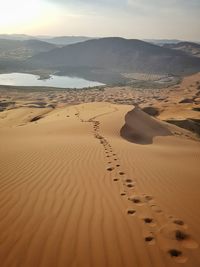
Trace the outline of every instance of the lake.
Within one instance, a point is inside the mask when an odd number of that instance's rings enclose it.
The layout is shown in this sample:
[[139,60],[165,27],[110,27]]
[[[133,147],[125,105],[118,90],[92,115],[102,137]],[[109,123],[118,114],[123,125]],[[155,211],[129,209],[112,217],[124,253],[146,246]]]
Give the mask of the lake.
[[61,76],[51,75],[50,79],[40,80],[38,76],[32,74],[22,73],[10,73],[8,74],[0,74],[0,85],[21,86],[42,86],[64,88],[76,88],[81,89],[81,88],[98,86],[105,85],[102,83],[96,82],[94,81],[90,81],[82,78],[66,76]]

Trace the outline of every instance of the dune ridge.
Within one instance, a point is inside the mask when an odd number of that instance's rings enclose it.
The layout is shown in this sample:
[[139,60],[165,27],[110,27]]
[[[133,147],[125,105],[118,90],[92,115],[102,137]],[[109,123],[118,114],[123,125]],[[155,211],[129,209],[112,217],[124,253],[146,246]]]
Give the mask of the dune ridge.
[[153,138],[156,136],[167,136],[172,135],[172,134],[169,129],[165,126],[163,122],[159,121],[154,118],[151,117],[140,109],[140,108],[135,106],[133,110],[128,112],[125,117],[125,124],[122,128],[120,132],[122,137],[131,142],[137,143],[140,144],[149,144],[153,142]]

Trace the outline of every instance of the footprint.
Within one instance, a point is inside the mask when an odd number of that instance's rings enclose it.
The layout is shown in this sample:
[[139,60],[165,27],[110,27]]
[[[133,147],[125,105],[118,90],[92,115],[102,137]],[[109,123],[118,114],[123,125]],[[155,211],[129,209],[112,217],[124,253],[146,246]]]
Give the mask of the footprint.
[[182,246],[189,249],[194,249],[198,248],[198,243],[196,241],[192,240],[189,234],[181,230],[176,230],[175,233],[175,239],[178,241],[180,241]]
[[154,237],[149,235],[150,236],[146,236],[145,239],[145,241],[149,243],[154,240]]
[[152,210],[155,212],[159,213],[163,212],[162,209],[157,206],[158,205],[152,204],[154,205],[151,205]]
[[170,223],[168,224],[167,224],[160,229],[161,234],[166,238],[168,239],[175,240],[182,246],[185,248],[191,249],[195,249],[198,248],[199,245],[198,244],[195,240],[193,240],[191,236],[185,231],[183,226],[172,224],[174,223]]
[[111,171],[115,169],[113,167],[109,167],[108,169],[107,167],[107,171]]
[[146,201],[150,201],[153,200],[153,197],[149,195],[145,195],[145,199]]
[[123,172],[119,172],[119,175],[124,175],[126,173]]
[[185,225],[184,221],[179,219],[175,219],[174,218],[173,223],[181,226]]
[[126,193],[125,192],[121,192],[120,195],[122,196],[126,196]]
[[170,249],[166,252],[178,263],[185,263],[187,261],[187,257],[185,257],[182,251],[178,249],[174,248]]
[[128,209],[127,212],[128,215],[135,215],[136,211],[133,209]]
[[134,187],[134,185],[129,183],[128,185],[127,183],[127,187],[132,188]]
[[126,179],[125,182],[130,183],[132,182],[132,179]]
[[145,242],[149,244],[147,245],[154,245],[155,243],[155,238],[152,232],[151,232],[147,234],[146,234],[144,238]]
[[135,204],[142,205],[144,204],[140,196],[132,196],[127,199],[129,200]]
[[145,218],[143,218],[143,220],[146,224],[150,224],[154,223],[154,222],[153,218],[147,217]]
[[171,257],[178,257],[182,255],[182,251],[175,249],[171,249],[167,252],[169,253]]
[[114,177],[113,181],[119,181],[119,179],[115,178]]
[[175,233],[175,237],[177,241],[180,241],[185,240],[189,238],[189,235],[186,233],[180,230],[176,230]]

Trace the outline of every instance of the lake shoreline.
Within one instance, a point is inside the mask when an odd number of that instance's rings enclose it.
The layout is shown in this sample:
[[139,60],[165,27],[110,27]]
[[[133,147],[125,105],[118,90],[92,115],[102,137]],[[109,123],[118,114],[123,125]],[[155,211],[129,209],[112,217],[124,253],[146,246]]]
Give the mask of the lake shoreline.
[[[75,89],[79,89],[98,86],[102,86],[106,84],[104,84],[96,81],[93,81],[78,77],[74,76],[60,76],[51,74],[48,74],[41,76],[41,74],[35,74],[16,72],[11,72],[13,73],[0,74],[0,82],[2,86],[26,87],[41,87],[56,88],[60,88],[67,89],[65,88]],[[43,79],[46,78],[49,77],[48,79]]]

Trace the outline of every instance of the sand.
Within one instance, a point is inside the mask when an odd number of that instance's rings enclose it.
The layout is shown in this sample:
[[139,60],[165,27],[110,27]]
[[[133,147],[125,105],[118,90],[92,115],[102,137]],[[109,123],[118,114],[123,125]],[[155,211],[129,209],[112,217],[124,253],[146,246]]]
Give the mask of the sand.
[[[162,117],[176,116],[173,103],[180,99],[177,94],[157,118],[151,117],[137,107],[103,102],[97,102],[74,105],[59,105],[54,108],[46,108],[24,107],[25,100],[20,106],[0,112],[0,246],[0,266],[5,267],[131,267],[174,267],[178,266],[193,267],[200,267],[200,196],[199,192],[200,184],[200,142],[186,130],[162,121]],[[163,104],[158,101],[156,107],[160,110]],[[194,103],[186,104],[189,111]],[[182,116],[187,118],[183,111]]]

